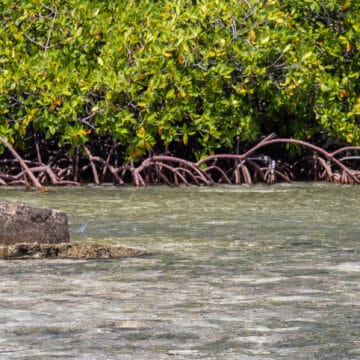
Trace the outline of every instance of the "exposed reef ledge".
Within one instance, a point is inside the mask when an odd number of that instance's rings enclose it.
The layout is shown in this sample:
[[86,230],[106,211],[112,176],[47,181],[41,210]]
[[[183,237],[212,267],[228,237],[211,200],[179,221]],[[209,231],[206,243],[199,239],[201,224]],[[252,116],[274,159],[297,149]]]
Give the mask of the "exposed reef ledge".
[[44,258],[57,259],[108,259],[146,255],[146,253],[140,250],[115,246],[106,246],[98,244],[85,244],[77,243],[79,244],[63,243],[55,244],[51,243],[43,244],[38,244],[20,243],[15,245],[0,246],[0,259],[40,259]]

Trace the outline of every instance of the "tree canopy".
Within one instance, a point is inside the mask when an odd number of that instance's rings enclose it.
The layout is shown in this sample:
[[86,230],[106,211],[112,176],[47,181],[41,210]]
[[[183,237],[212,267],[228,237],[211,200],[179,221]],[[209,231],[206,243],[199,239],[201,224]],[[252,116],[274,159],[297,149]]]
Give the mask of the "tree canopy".
[[20,148],[35,136],[57,139],[59,146],[68,145],[73,149],[92,142],[94,138],[107,137],[121,145],[125,160],[139,160],[150,151],[164,152],[175,146],[189,152],[197,159],[221,149],[233,149],[237,141],[252,141],[261,135],[275,132],[281,136],[310,140],[317,134],[330,141],[360,145],[360,61],[359,57],[360,21],[358,2],[349,0],[297,0],[291,1],[267,0],[197,0],[125,1],[41,0],[2,0],[0,7],[0,136]]

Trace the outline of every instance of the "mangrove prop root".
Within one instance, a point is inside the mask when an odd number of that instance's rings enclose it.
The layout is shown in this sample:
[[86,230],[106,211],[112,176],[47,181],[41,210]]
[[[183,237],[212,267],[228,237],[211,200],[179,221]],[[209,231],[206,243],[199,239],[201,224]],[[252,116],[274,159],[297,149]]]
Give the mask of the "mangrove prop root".
[[4,138],[0,136],[0,141],[3,145],[6,149],[7,148],[20,164],[21,167],[23,172],[23,176],[26,183],[27,183],[27,181],[26,177],[28,176],[32,182],[35,187],[40,191],[44,191],[44,188],[38,180],[33,174],[24,161],[14,148],[13,148],[11,144],[7,142]]
[[[220,154],[208,156],[196,162],[173,156],[159,154],[150,156],[139,163],[132,162],[121,164],[117,149],[119,144],[115,141],[101,148],[101,154],[93,147],[83,146],[81,152],[78,146],[74,155],[70,155],[64,151],[55,151],[43,154],[39,139],[35,138],[35,151],[30,161],[28,154],[26,159],[4,138],[0,136],[0,143],[5,147],[12,158],[0,158],[0,186],[23,184],[27,187],[34,187],[41,191],[46,190],[43,185],[78,185],[82,182],[92,182],[99,184],[110,181],[119,185],[127,183],[132,183],[137,187],[150,184],[185,185],[212,185],[217,183],[234,184],[252,184],[259,181],[271,184],[281,181],[291,182],[292,180],[302,178],[342,183],[360,184],[360,171],[356,167],[360,165],[359,146],[347,146],[331,152],[308,142],[301,140],[282,138],[277,138],[274,133],[266,137],[242,154],[238,151],[234,154]],[[281,146],[281,144],[294,144],[304,149],[304,155],[292,164],[287,164],[280,159],[276,159],[262,153],[276,145]]]

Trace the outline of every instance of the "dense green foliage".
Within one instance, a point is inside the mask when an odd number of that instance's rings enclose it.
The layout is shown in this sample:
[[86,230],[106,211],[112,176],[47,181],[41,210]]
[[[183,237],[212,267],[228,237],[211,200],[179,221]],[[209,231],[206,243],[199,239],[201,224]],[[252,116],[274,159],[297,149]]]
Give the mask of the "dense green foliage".
[[233,148],[236,140],[249,141],[269,132],[310,140],[315,133],[326,139],[360,145],[360,95],[359,86],[360,60],[359,56],[360,20],[358,3],[354,0],[296,0],[292,1],[182,0],[143,1],[23,0],[3,0],[0,5],[0,135],[19,146],[36,134],[50,138],[56,137],[61,145],[68,144],[74,147],[92,141],[94,137],[107,136],[121,144],[127,157],[135,159],[144,155],[153,148],[160,152],[176,144],[189,149],[198,157],[225,148]]

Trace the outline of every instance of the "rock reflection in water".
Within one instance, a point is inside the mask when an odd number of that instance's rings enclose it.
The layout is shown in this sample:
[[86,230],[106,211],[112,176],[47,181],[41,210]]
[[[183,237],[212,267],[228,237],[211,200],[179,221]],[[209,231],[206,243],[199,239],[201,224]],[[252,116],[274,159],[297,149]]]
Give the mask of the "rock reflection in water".
[[[150,251],[154,254],[148,257],[95,261],[46,260],[28,261],[0,261],[1,290],[0,295],[0,359],[315,359],[355,359],[360,357],[359,326],[360,321],[359,282],[360,267],[358,238],[360,201],[359,187],[293,184],[270,187],[162,188],[135,189],[129,188],[66,188],[55,194],[40,194],[11,189],[0,189],[1,200],[58,207],[68,212],[73,241],[115,244]],[[85,234],[76,232],[83,223],[89,224]]]

